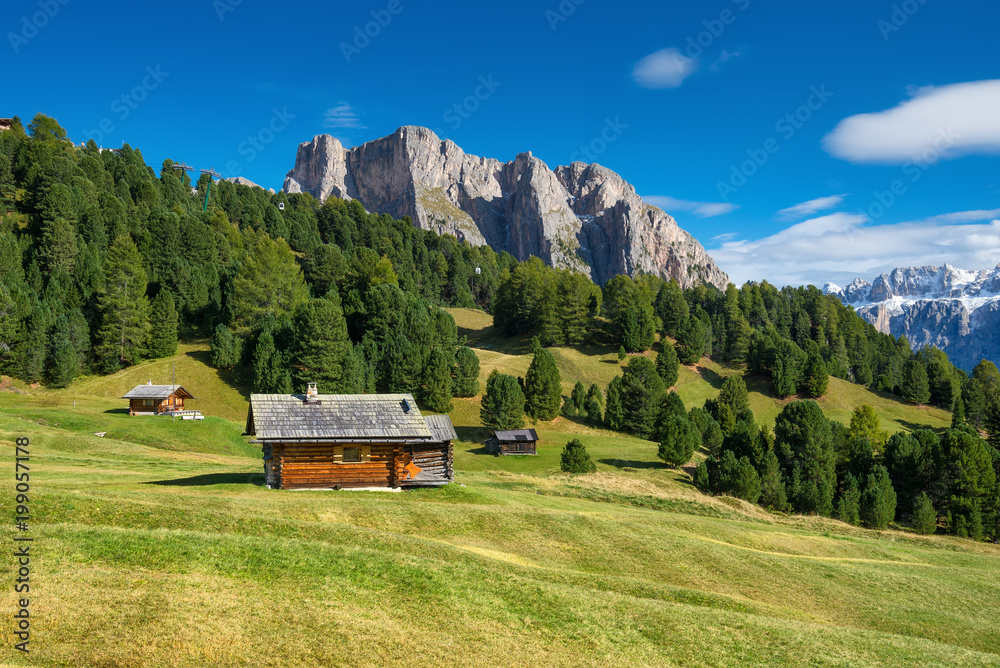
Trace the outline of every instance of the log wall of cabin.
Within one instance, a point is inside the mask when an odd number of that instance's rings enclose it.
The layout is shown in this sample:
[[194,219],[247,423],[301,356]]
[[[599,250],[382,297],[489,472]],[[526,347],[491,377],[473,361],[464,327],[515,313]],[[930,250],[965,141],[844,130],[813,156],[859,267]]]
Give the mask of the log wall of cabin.
[[536,442],[528,441],[519,441],[515,442],[501,442],[499,445],[499,451],[501,455],[525,455],[523,454],[533,455],[537,454],[536,449]]
[[[163,400],[154,399],[150,400],[146,399],[130,399],[130,414],[143,414],[145,413],[158,414],[166,411],[175,410],[184,410],[184,399],[180,397],[171,397]],[[149,401],[150,405],[145,404]]]
[[[418,486],[422,484],[432,484],[452,481],[454,477],[453,468],[453,449],[450,442],[421,445],[403,446],[396,463],[395,476],[399,486]],[[410,477],[406,467],[411,461],[421,469],[414,480]]]
[[[275,486],[284,489],[330,488],[385,487],[393,486],[393,462],[397,446],[390,444],[348,444],[342,445],[320,444],[273,444],[271,465]],[[343,462],[343,447],[357,447],[361,449],[363,461],[355,463]]]

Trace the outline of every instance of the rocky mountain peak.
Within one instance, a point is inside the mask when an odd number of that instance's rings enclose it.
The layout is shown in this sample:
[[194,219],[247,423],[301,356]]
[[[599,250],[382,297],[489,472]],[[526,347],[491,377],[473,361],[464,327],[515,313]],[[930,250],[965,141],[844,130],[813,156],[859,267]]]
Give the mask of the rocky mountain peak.
[[489,245],[498,251],[505,250],[522,260],[534,254],[552,265],[582,271],[601,284],[617,274],[649,273],[676,279],[685,288],[705,281],[724,289],[729,280],[700,245],[666,213],[641,201],[632,185],[604,166],[579,162],[552,169],[528,150],[507,163],[468,154],[450,140],[442,140],[428,128],[406,125],[390,135],[347,150],[332,136],[322,135],[299,146],[295,165],[285,179],[284,190],[289,193],[308,192],[322,200],[331,196],[359,200],[367,210],[410,217],[418,227],[448,233],[476,245]]
[[940,267],[931,266],[898,268],[877,277],[871,284],[859,278],[844,288],[828,285],[827,292],[836,296],[845,304],[853,306],[859,314],[883,332],[899,336],[905,335],[915,350],[931,345],[944,350],[955,364],[969,371],[981,358],[1000,363],[1000,265],[991,270],[967,271],[946,264]]

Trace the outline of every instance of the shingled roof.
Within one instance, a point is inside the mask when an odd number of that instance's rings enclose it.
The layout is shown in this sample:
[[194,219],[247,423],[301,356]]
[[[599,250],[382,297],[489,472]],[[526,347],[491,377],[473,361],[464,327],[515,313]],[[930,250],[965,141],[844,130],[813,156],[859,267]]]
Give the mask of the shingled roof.
[[307,402],[305,395],[274,395],[254,394],[251,399],[246,428],[248,435],[255,435],[260,442],[296,442],[431,441],[434,437],[411,394],[383,395],[318,395],[314,401]]
[[537,442],[539,439],[534,429],[521,429],[523,430],[499,431],[495,431],[495,437],[498,441],[505,442],[523,442],[532,441]]
[[445,415],[430,415],[425,417],[425,420],[432,433],[435,442],[442,442],[459,440],[449,416]]
[[127,399],[166,399],[176,392],[180,396],[185,398],[194,399],[195,398],[180,385],[153,385],[149,383],[137,386],[120,398]]

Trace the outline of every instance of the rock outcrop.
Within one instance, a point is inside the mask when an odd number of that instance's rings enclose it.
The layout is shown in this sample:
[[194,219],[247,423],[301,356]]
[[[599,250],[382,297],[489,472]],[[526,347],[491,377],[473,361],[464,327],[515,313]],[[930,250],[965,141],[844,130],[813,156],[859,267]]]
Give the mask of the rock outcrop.
[[288,193],[307,192],[322,200],[331,196],[359,200],[366,209],[399,217],[409,216],[418,227],[452,235],[475,245],[489,245],[499,252],[505,250],[522,260],[534,254],[552,265],[584,272],[601,285],[616,274],[648,273],[676,279],[684,288],[706,282],[724,289],[729,280],[695,239],[681,228],[671,216],[641,200],[634,188],[613,171],[595,164],[576,163],[553,170],[528,151],[508,162],[468,155],[451,140],[442,140],[425,127],[402,127],[392,135],[346,150],[338,140],[325,134],[299,146],[295,166],[287,175],[283,189]]
[[945,351],[954,364],[969,371],[983,358],[1000,364],[1000,266],[992,270],[966,271],[945,265],[937,267],[901,268],[879,276],[872,284],[857,278],[844,289],[828,283],[824,290],[829,294],[833,294],[881,331],[897,336],[905,335],[915,350],[931,345]]

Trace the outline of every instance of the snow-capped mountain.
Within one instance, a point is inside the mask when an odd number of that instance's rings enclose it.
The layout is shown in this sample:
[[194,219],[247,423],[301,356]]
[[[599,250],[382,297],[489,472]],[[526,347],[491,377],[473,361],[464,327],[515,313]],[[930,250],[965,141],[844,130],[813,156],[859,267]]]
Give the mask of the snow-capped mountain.
[[836,296],[883,332],[899,336],[905,335],[915,350],[931,344],[945,351],[957,366],[970,371],[982,358],[1000,363],[1000,265],[991,270],[969,271],[945,265],[941,267],[898,268],[875,279],[873,284],[857,278],[844,288],[828,283],[824,288],[825,292]]

